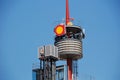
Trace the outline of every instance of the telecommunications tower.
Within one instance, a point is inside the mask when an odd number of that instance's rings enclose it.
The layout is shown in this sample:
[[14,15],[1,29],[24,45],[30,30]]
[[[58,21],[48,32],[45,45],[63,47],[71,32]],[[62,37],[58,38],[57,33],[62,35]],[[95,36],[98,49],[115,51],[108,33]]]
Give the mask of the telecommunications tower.
[[[78,80],[77,77],[78,72],[77,71],[77,60],[82,58],[83,57],[82,48],[82,39],[86,38],[85,37],[85,35],[83,29],[79,26],[72,23],[73,18],[70,18],[69,9],[69,4],[68,0],[66,0],[66,17],[65,22],[59,24],[54,28],[55,36],[54,41],[54,45],[49,45],[40,47],[38,50],[38,57],[40,61],[40,64],[38,68],[33,68],[33,72],[35,72],[36,77],[32,80]],[[62,65],[56,66],[56,61],[61,61],[63,60],[67,62],[66,68],[64,64]]]
[[54,28],[56,29],[54,30],[56,34],[55,41],[55,46],[59,47],[58,48],[58,53],[61,60],[65,60],[67,61],[68,73],[68,80],[73,80],[73,76],[72,75],[78,76],[77,75],[76,73],[76,75],[72,73],[74,72],[72,71],[74,67],[73,67],[72,63],[74,63],[71,61],[75,60],[79,60],[78,59],[82,58],[83,54],[82,56],[82,40],[85,36],[85,35],[82,28],[79,26],[74,25],[74,24],[70,21],[74,19],[70,18],[69,11],[69,4],[68,0],[66,0],[66,18],[65,23],[61,24],[60,24]]

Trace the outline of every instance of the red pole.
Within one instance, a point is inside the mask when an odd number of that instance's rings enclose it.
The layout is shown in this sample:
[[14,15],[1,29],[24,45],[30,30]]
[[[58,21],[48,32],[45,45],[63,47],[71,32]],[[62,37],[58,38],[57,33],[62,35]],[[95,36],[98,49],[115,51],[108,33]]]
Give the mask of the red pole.
[[72,59],[68,58],[67,60],[68,72],[68,80],[72,80]]
[[67,24],[70,20],[69,13],[69,4],[68,0],[66,0],[66,26]]

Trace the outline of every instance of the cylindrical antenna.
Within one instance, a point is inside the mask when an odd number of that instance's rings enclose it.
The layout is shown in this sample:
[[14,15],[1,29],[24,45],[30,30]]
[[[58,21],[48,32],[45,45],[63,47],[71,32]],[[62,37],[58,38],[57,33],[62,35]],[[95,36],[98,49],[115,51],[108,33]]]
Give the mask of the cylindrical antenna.
[[[72,60],[71,59],[67,59],[68,72],[68,80],[72,80]],[[66,24],[67,26],[70,21],[69,6],[69,2],[70,1],[66,0]]]
[[69,2],[70,1],[66,0],[66,25],[67,25],[69,21],[70,23],[69,11]]

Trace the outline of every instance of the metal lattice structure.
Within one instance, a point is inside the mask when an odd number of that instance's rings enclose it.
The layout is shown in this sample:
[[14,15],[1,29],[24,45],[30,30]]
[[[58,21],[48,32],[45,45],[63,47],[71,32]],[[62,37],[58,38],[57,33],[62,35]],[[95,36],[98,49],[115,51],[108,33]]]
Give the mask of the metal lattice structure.
[[58,51],[57,47],[50,45],[46,45],[48,46],[45,46],[38,48],[38,57],[40,61],[40,65],[39,68],[33,69],[33,71],[37,73],[36,77],[37,79],[35,80],[56,80],[56,63],[55,63],[58,59]]

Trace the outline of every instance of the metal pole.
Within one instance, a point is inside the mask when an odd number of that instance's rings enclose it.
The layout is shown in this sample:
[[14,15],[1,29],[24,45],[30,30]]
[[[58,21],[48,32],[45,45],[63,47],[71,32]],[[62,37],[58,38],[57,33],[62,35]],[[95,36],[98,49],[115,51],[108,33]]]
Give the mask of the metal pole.
[[69,11],[69,4],[68,0],[66,0],[66,25],[67,25],[69,21],[70,23]]
[[40,74],[39,77],[40,75],[40,80],[42,80],[42,70],[41,59],[40,61],[40,67],[39,74]]
[[52,80],[52,58],[51,60],[51,80]]
[[72,59],[68,58],[67,60],[68,72],[68,80],[72,80]]
[[43,64],[43,76],[44,76],[43,80],[45,80],[46,75],[45,74],[45,45],[44,47],[44,53]]

